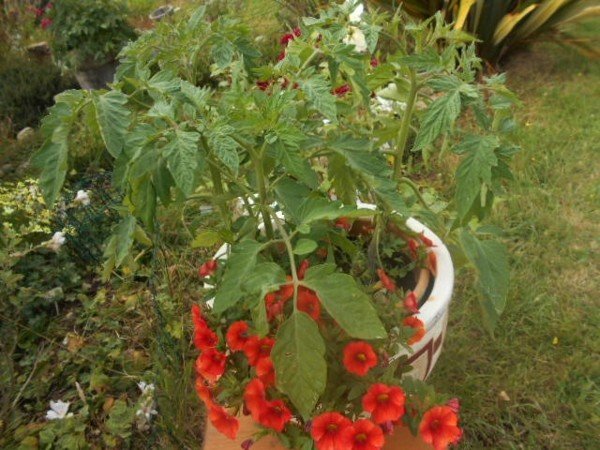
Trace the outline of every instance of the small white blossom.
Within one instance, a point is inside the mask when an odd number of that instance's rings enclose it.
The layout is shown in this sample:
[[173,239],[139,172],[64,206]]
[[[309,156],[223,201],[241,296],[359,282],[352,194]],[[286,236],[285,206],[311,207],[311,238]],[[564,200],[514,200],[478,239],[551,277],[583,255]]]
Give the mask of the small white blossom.
[[364,12],[364,5],[361,3],[359,3],[349,16],[349,19],[351,23],[358,23],[362,21],[362,16]]
[[69,405],[70,407],[70,402],[64,402],[60,400],[56,402],[50,400],[50,408],[46,414],[46,420],[54,420],[67,418],[73,416],[73,413],[68,413]]
[[323,121],[322,121],[324,125],[329,125],[331,122],[331,120],[327,119],[323,119]]
[[138,383],[137,384],[143,396],[144,395],[151,394],[154,392],[155,388],[154,384],[150,383],[148,384],[143,381],[142,381]]
[[367,46],[366,39],[364,34],[359,28],[351,26],[349,28],[350,34],[344,38],[343,42],[347,44],[355,46],[355,51],[361,53],[366,51],[368,47]]
[[47,247],[56,252],[58,252],[62,246],[63,246],[66,241],[66,238],[64,233],[60,231],[56,231],[53,235],[51,239],[46,243]]
[[90,198],[88,192],[83,190],[78,190],[76,196],[74,200],[74,203],[86,206],[90,204]]
[[157,415],[159,413],[154,409],[154,405],[153,403],[151,404],[145,404],[140,407],[141,408],[136,411],[136,415],[139,417],[143,417],[147,420],[145,421],[150,421],[153,415]]

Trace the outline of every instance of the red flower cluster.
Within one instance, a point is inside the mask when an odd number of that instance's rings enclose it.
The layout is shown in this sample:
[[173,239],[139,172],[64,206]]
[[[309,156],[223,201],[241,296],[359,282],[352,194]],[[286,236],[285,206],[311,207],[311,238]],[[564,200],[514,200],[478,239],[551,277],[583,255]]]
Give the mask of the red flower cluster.
[[[287,47],[289,43],[295,39],[296,37],[300,37],[302,34],[301,29],[298,27],[294,28],[294,29],[292,33],[287,33],[282,36],[280,40],[280,44],[284,47]],[[285,48],[278,56],[278,61],[280,61],[284,59],[286,55]]]
[[260,379],[253,379],[246,387],[244,394],[244,399],[245,405],[255,421],[264,426],[272,429],[278,432],[282,432],[286,425],[292,418],[291,412],[285,403],[281,399],[268,400],[266,394],[265,386]]
[[202,278],[208,277],[213,275],[216,271],[218,267],[218,261],[213,259],[206,262],[201,265],[198,271],[199,276]]
[[414,316],[407,316],[403,321],[403,325],[410,327],[415,329],[415,333],[409,338],[408,342],[409,346],[418,342],[422,339],[426,332],[424,324],[421,320]]
[[333,90],[333,94],[339,97],[342,97],[351,91],[351,86],[347,84],[342,85],[334,89]]
[[359,376],[363,376],[367,374],[369,370],[376,366],[378,361],[377,356],[371,345],[363,341],[358,341],[347,344],[343,352],[343,363],[347,371]]
[[425,442],[434,446],[435,450],[443,450],[447,449],[449,445],[458,443],[462,436],[462,431],[458,426],[458,415],[448,406],[435,406],[424,414],[419,427],[419,432]]

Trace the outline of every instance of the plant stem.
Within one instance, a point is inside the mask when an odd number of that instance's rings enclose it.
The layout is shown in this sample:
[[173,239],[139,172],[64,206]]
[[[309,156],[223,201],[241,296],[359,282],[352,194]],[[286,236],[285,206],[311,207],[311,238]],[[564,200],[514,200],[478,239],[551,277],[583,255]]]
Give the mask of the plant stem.
[[250,153],[255,168],[259,193],[260,209],[264,224],[266,236],[270,240],[274,238],[274,232],[268,208],[268,203],[266,182],[263,165],[262,151],[261,150],[257,156],[253,150]]
[[[223,197],[224,191],[223,184],[220,171],[214,165],[209,163],[209,169],[214,189],[217,195],[216,202],[221,214],[221,216],[227,228],[229,228],[231,224],[230,221],[230,212],[226,202]],[[209,148],[208,143],[204,135],[201,135],[201,140],[202,144],[209,153]]]
[[403,177],[398,180],[398,183],[404,184],[410,187],[417,197],[419,201],[427,210],[431,211],[430,207],[422,196],[417,185],[411,180],[409,178]]
[[297,311],[297,306],[298,288],[300,284],[297,272],[293,250],[291,243],[291,238],[285,230],[275,213],[274,220],[276,225],[281,235],[286,247],[290,264],[292,279],[294,287],[294,294],[293,301],[294,311]]
[[398,134],[397,145],[397,151],[394,163],[394,176],[396,180],[400,177],[402,168],[402,163],[406,149],[406,145],[408,138],[413,111],[419,87],[417,80],[415,71],[411,68],[409,73],[410,81],[410,88],[404,115],[402,119],[401,126]]

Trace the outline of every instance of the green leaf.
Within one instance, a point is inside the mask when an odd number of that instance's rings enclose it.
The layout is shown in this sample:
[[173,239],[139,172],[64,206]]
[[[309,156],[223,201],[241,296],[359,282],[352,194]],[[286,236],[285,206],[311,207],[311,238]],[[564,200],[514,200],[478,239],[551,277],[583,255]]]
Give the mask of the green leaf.
[[478,288],[484,298],[481,304],[484,316],[485,323],[489,330],[493,331],[506,305],[506,301],[509,285],[509,271],[508,252],[503,244],[495,240],[487,240],[481,241],[466,230],[462,230],[459,239],[465,254],[469,260],[475,267],[478,273]]
[[69,152],[67,138],[68,130],[62,125],[54,130],[53,136],[47,139],[34,157],[33,162],[34,166],[41,169],[41,173],[39,179],[39,186],[42,191],[45,203],[51,209],[64,183],[68,167],[68,154]]
[[196,235],[196,236],[192,242],[191,245],[192,248],[211,247],[218,243],[221,239],[220,235],[217,231],[211,230],[205,230]]
[[276,342],[271,354],[275,369],[277,384],[277,388],[287,396],[305,419],[309,418],[319,398],[325,390],[327,378],[327,366],[325,356],[326,347],[317,325],[306,313],[297,311],[280,327],[276,337]]
[[242,282],[242,289],[246,292],[264,292],[263,297],[267,293],[272,291],[278,289],[280,285],[286,283],[286,275],[283,269],[277,264],[273,262],[264,262],[256,265],[252,270],[245,278]]
[[316,250],[318,246],[317,242],[310,239],[302,238],[298,240],[293,251],[294,254],[299,255],[304,255],[309,254]]
[[214,312],[221,313],[237,303],[242,298],[243,294],[241,287],[242,282],[252,271],[256,265],[258,255],[262,248],[261,244],[254,240],[248,239],[240,242],[232,247],[232,250],[226,263],[226,269],[221,283],[216,294],[214,304]]
[[310,223],[321,220],[333,220],[356,211],[356,208],[342,206],[341,202],[335,202],[322,198],[306,198],[301,204],[298,211],[301,221],[300,225],[310,224]]
[[181,92],[187,100],[193,104],[198,110],[202,110],[206,105],[211,93],[210,88],[200,88],[186,81],[182,80],[181,83]]
[[125,258],[129,253],[133,244],[136,225],[136,221],[134,217],[130,215],[128,215],[118,224],[114,234],[117,240],[115,250],[115,266],[118,268]]
[[186,196],[193,192],[194,186],[195,170],[197,166],[197,158],[199,134],[195,132],[191,132],[176,130],[174,137],[164,148],[165,155],[168,163],[169,169],[177,185]]
[[339,273],[331,273],[331,265],[319,265],[308,268],[303,284],[315,291],[326,310],[351,337],[362,339],[381,339],[387,336],[386,331],[378,316],[369,296],[362,291],[350,275]]
[[492,168],[498,165],[498,159],[493,150],[498,146],[498,140],[494,137],[477,137],[473,136],[462,144],[457,151],[462,152],[466,152],[466,155],[457,169],[456,173],[457,187],[455,196],[457,207],[457,212],[461,220],[466,218],[474,203],[480,196],[482,185],[492,186]]
[[459,91],[453,91],[437,99],[430,104],[425,113],[422,121],[421,126],[414,145],[414,150],[419,150],[430,144],[439,136],[443,133],[449,130],[451,126],[460,114],[461,104],[460,95]]
[[330,120],[335,123],[337,122],[337,109],[335,101],[335,97],[331,94],[331,87],[327,80],[321,76],[315,76],[300,83],[301,88],[314,108]]
[[119,156],[123,149],[125,138],[130,122],[130,111],[125,108],[129,98],[124,94],[118,91],[110,91],[105,94],[93,96],[93,103],[100,132],[103,140],[109,153],[115,158]]

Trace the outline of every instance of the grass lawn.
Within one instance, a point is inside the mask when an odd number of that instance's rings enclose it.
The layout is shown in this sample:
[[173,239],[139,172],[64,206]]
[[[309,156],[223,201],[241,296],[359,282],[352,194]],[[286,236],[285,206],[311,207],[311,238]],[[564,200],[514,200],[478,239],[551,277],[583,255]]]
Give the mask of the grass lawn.
[[[457,394],[463,402],[462,418],[465,432],[464,448],[598,449],[598,431],[600,424],[600,336],[598,332],[600,313],[597,291],[600,286],[599,230],[600,126],[600,64],[554,44],[538,44],[528,51],[516,55],[506,66],[510,86],[519,94],[524,103],[519,115],[522,127],[517,138],[523,149],[515,165],[516,179],[509,196],[498,208],[495,220],[507,230],[512,256],[512,285],[508,305],[494,338],[489,338],[470,309],[478,307],[470,283],[459,276],[445,348],[431,380],[438,389]],[[583,30],[591,33],[600,22],[590,22]]]

